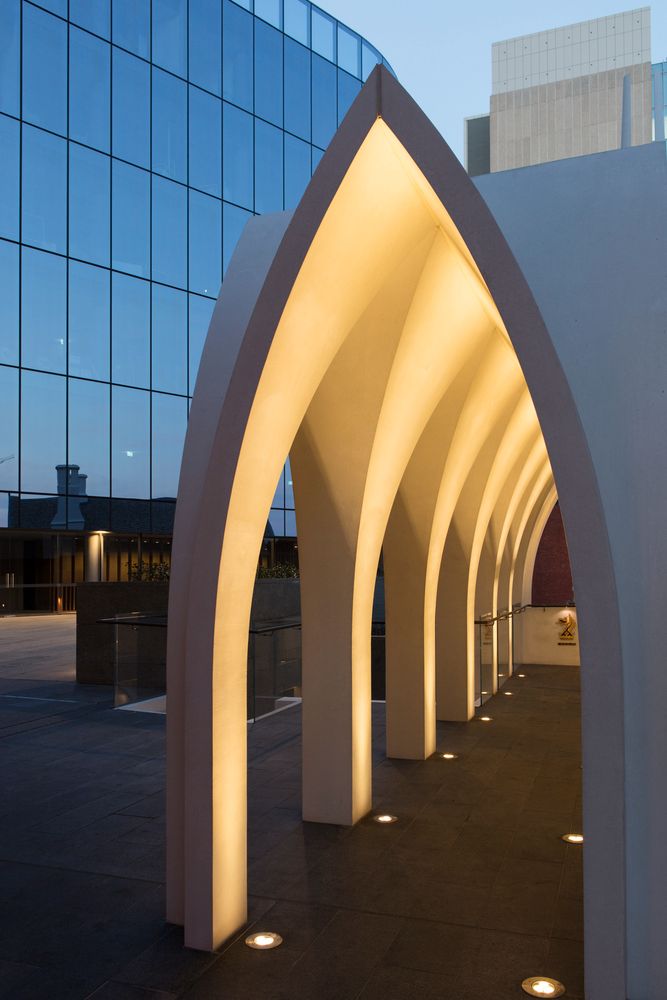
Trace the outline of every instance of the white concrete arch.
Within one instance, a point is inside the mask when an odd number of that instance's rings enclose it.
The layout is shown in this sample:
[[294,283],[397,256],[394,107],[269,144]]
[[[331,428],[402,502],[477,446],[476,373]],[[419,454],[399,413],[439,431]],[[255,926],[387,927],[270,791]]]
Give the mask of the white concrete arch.
[[[551,470],[541,435],[533,441],[530,452],[517,468],[512,468],[506,482],[506,495],[496,504],[489,520],[484,549],[481,554],[477,580],[476,613],[478,618],[483,614],[488,614],[494,619],[510,609],[507,599],[506,591],[500,590],[500,579],[503,566],[512,565],[512,557],[507,544],[517,512],[523,513],[525,505],[530,502],[531,491],[536,481],[544,477],[552,478]],[[508,646],[508,618],[497,619],[493,647],[493,691],[497,690],[499,662],[507,666],[507,656],[500,656],[500,646]],[[499,594],[504,594],[503,598],[499,600]]]
[[[609,255],[616,248],[607,228],[628,217],[622,199],[607,214],[577,202],[569,183],[550,202],[547,170],[531,222],[524,221],[535,191],[513,193],[511,177],[490,181],[486,195],[512,244],[512,251],[487,206],[431,125],[391,76],[379,67],[359,95],[293,216],[251,221],[228,272],[207,339],[188,428],[175,525],[168,655],[168,916],[184,926],[187,945],[215,947],[245,921],[245,681],[248,623],[257,556],[280,465],[297,439],[297,522],[304,539],[304,672],[304,713],[331,709],[345,720],[345,740],[335,749],[344,780],[315,752],[308,765],[338,789],[337,814],[352,822],[369,802],[368,663],[370,582],[393,500],[433,414],[463,377],[471,354],[458,346],[501,333],[515,351],[533,400],[558,489],[576,582],[585,682],[583,688],[586,873],[587,993],[593,999],[658,995],[625,990],[626,947],[633,983],[642,983],[641,957],[649,955],[654,982],[662,960],[648,930],[666,905],[645,875],[646,838],[633,818],[651,810],[667,830],[667,816],[645,774],[652,775],[657,746],[646,744],[635,716],[624,714],[623,655],[646,682],[659,636],[653,617],[646,615],[640,655],[627,646],[632,630],[616,591],[640,614],[629,580],[660,581],[653,568],[662,543],[648,545],[646,531],[658,527],[667,498],[667,473],[648,478],[638,460],[644,445],[629,429],[666,416],[653,371],[629,354],[621,325],[624,303],[610,293],[608,267],[597,272],[590,255],[576,261],[558,241],[567,230],[574,243],[595,237]],[[340,699],[331,706],[323,699],[308,647],[318,617],[330,612],[345,663]],[[626,393],[610,393],[600,402],[598,369],[611,356],[651,390],[626,405]],[[616,283],[632,301],[632,325],[640,321],[656,355],[663,358],[658,322],[638,291],[646,277],[633,272]],[[652,255],[667,231],[656,210],[631,232],[645,269],[658,281]],[[633,149],[622,152],[641,171],[641,198],[665,189],[665,163]],[[554,257],[531,237],[545,198],[554,219],[544,243],[556,240],[559,279],[569,292],[554,297]],[[643,563],[636,556],[619,517],[618,453],[631,473],[633,496],[624,494]],[[341,593],[313,579],[318,555],[332,558]],[[340,543],[336,552],[321,544],[313,517],[323,526],[330,514]],[[630,894],[635,924],[626,924],[625,861],[639,872]],[[628,750],[635,771],[632,787],[625,785],[624,724],[638,737]],[[624,187],[613,169],[595,175],[595,193]],[[368,399],[355,400],[344,386],[367,369]],[[481,444],[472,466],[492,468],[492,434]],[[652,712],[636,684],[626,688],[634,711]],[[473,531],[476,568],[490,514]],[[430,562],[426,580],[438,580],[448,548]],[[653,874],[664,864],[652,832],[648,844]],[[600,352],[595,306],[604,316],[606,354]],[[586,317],[586,337],[569,348],[578,317]],[[485,491],[490,510],[503,489],[501,477]],[[351,462],[346,464],[334,431],[347,434]],[[433,322],[446,288],[450,306],[440,324]],[[626,839],[624,795],[635,809]],[[425,612],[424,644],[438,624]],[[564,172],[589,169],[575,163],[558,167]],[[463,518],[464,485],[454,515]],[[386,322],[386,344],[377,331]]]

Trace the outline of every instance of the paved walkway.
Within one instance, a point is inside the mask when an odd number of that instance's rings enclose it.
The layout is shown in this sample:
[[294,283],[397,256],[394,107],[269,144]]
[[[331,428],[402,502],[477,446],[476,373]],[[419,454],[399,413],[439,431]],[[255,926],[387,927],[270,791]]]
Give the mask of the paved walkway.
[[[566,983],[567,997],[582,998],[581,849],[560,843],[559,833],[580,829],[580,783],[578,671],[574,668],[531,668],[507,685],[514,697],[499,695],[483,708],[494,722],[439,725],[439,747],[460,753],[458,761],[392,762],[383,757],[383,706],[374,706],[374,791],[376,808],[397,814],[398,823],[384,828],[367,819],[351,830],[300,822],[299,709],[291,709],[249,727],[250,912],[257,928],[279,931],[286,943],[271,953],[252,952],[239,940],[215,955],[183,950],[181,930],[164,924],[164,718],[111,710],[108,690],[75,688],[65,619],[18,620],[0,619],[0,784],[0,996],[20,1000],[174,1000],[258,1000],[470,1000],[484,996],[521,1000],[520,980],[529,975],[548,974]],[[10,653],[13,641],[37,654],[32,669],[21,669],[22,651]],[[50,650],[54,650],[56,680],[49,678]],[[16,695],[55,701],[24,701]]]

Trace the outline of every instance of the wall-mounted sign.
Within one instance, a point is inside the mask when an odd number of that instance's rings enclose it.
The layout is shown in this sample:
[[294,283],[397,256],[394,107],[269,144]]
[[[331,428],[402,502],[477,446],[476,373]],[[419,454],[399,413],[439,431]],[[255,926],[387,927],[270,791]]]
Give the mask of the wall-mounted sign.
[[558,617],[556,624],[558,631],[558,645],[572,646],[576,646],[577,642],[577,622],[576,617],[571,611],[567,611]]

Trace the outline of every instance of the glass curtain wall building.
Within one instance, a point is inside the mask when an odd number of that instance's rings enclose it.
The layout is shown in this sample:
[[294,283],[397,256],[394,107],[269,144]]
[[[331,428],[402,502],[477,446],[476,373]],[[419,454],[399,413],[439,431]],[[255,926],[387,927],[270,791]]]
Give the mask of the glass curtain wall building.
[[[305,0],[4,0],[0,6],[0,333],[0,582],[3,610],[21,610],[5,589],[26,581],[28,562],[42,563],[49,581],[81,579],[86,532],[107,532],[104,576],[117,579],[142,552],[167,558],[183,439],[204,337],[226,265],[249,215],[295,207],[323,152],[366,77],[382,56],[371,44]],[[268,533],[278,537],[296,535],[289,466],[278,487]]]

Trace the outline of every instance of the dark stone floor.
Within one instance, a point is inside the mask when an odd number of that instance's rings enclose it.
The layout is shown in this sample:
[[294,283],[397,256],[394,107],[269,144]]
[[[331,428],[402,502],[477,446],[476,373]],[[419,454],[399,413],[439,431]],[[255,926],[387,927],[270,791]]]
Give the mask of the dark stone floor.
[[183,949],[181,929],[164,925],[164,719],[160,716],[111,710],[106,689],[78,689],[71,679],[66,647],[53,644],[55,668],[50,680],[46,645],[37,670],[20,669],[20,657],[7,643],[6,620],[0,620],[0,788],[0,997],[16,1000],[164,1000],[185,997],[189,1000],[468,1000],[482,996],[520,1000],[522,978],[543,973],[564,981],[568,997],[582,998],[582,850],[561,843],[559,833],[581,829],[578,669],[526,667],[526,680],[515,678],[484,709],[493,723],[439,724],[438,747],[460,753],[458,761],[392,762],[383,756],[383,705],[374,705],[374,796],[376,808],[398,815],[398,823],[383,828],[367,819],[351,830],[300,822],[299,709],[289,709],[249,728],[251,924],[283,934],[285,945],[269,953],[252,952],[239,939],[213,956]]

